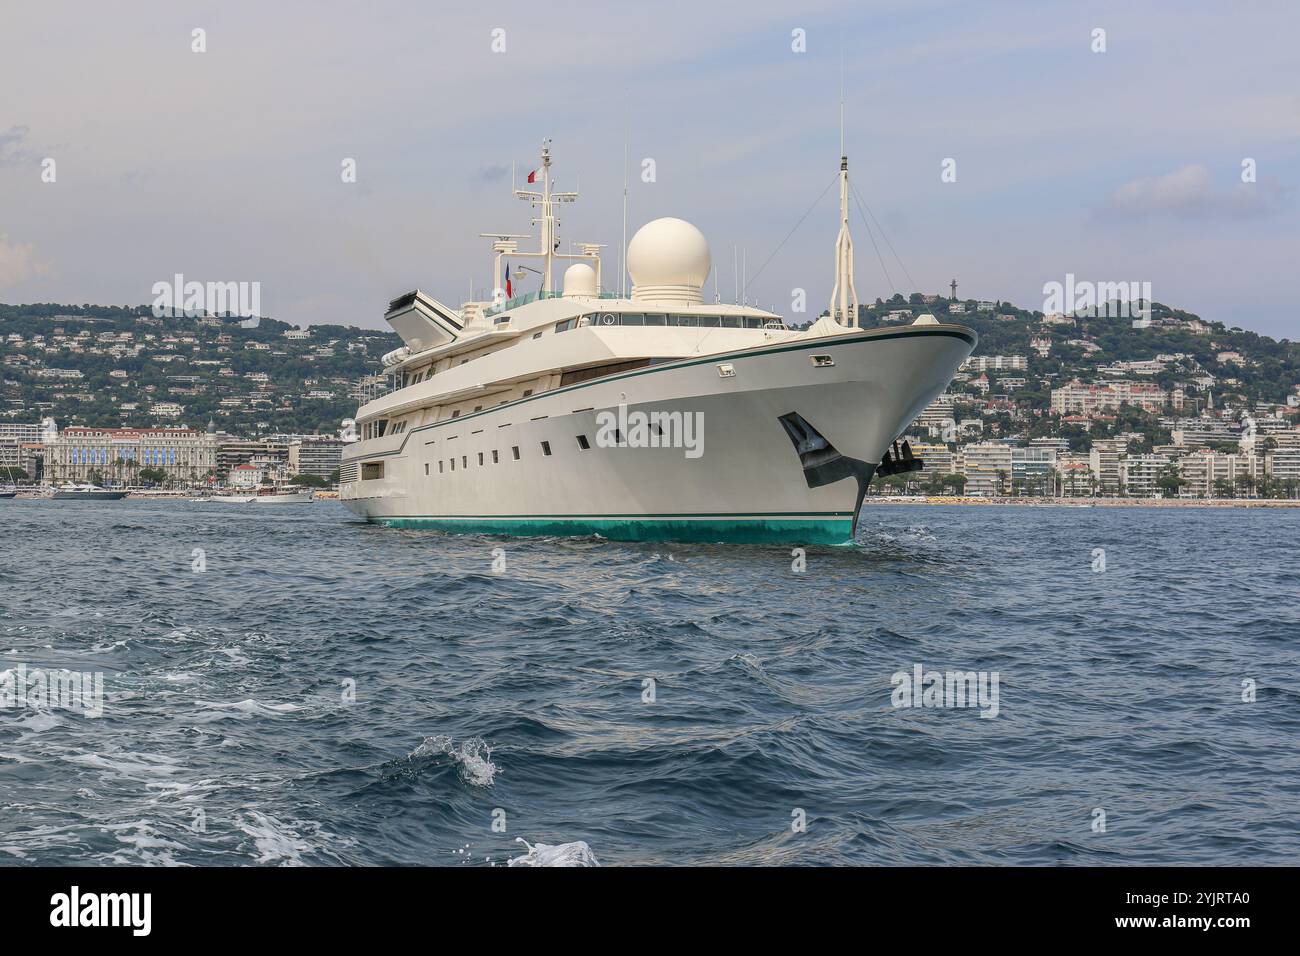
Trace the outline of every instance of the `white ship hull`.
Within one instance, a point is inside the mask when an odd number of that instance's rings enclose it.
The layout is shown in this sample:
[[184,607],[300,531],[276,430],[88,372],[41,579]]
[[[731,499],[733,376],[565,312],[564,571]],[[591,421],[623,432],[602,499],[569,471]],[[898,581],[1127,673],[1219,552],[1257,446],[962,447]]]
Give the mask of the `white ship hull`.
[[[426,527],[471,533],[546,534],[596,534],[623,540],[779,541],[797,543],[838,543],[851,539],[862,492],[893,441],[946,386],[975,345],[974,334],[961,327],[932,325],[796,339],[777,344],[681,360],[557,389],[472,414],[411,428],[402,434],[362,441],[345,450],[340,498],[349,509],[366,519],[397,527]],[[632,421],[636,412],[700,413],[703,427],[700,456],[690,458],[682,447],[602,447],[597,413],[622,407]],[[801,457],[781,417],[794,412],[833,447]],[[734,368],[734,376],[719,375],[723,363]]]

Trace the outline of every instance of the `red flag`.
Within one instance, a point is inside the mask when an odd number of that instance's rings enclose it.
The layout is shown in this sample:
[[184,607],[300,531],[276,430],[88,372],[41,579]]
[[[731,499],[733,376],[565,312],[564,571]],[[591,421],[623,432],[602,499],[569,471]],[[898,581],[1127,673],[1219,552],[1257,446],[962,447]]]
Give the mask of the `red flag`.
[[533,170],[528,174],[527,181],[530,184],[536,183],[539,170]]

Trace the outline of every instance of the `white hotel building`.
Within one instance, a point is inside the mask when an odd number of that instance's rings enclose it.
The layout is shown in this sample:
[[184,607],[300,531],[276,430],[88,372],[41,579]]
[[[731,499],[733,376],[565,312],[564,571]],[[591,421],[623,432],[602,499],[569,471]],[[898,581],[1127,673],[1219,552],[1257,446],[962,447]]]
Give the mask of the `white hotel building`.
[[197,482],[216,467],[217,438],[214,432],[182,427],[126,428],[69,427],[59,432],[55,440],[46,442],[45,480],[52,482],[85,482],[95,473],[105,482],[122,485],[135,484],[141,468],[162,469],[172,481]]

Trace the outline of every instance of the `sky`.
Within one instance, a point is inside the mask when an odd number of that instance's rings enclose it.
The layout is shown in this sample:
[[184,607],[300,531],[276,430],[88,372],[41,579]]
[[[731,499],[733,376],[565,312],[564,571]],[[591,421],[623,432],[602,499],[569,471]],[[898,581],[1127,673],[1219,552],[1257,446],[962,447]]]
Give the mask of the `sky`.
[[[7,5],[0,34],[0,302],[150,304],[155,284],[181,272],[188,281],[259,282],[262,313],[300,325],[340,323],[380,328],[387,300],[417,287],[454,306],[491,283],[491,255],[479,232],[533,233],[529,206],[511,196],[511,171],[534,168],[543,138],[552,138],[557,187],[582,193],[562,214],[561,240],[605,243],[605,286],[618,288],[625,141],[630,159],[628,231],[663,215],[694,221],[709,239],[721,298],[734,299],[736,254],[743,249],[748,301],[800,322],[826,308],[833,280],[837,193],[841,78],[852,182],[877,222],[853,204],[857,291],[866,302],[899,291],[944,292],[955,277],[961,295],[1043,309],[1047,282],[1149,282],[1154,300],[1275,337],[1300,338],[1295,281],[1300,254],[1300,6],[1292,2],[779,2],[459,3],[439,2],[71,2]],[[797,290],[805,290],[808,314],[792,312]],[[346,159],[355,160],[356,182],[341,175]]]

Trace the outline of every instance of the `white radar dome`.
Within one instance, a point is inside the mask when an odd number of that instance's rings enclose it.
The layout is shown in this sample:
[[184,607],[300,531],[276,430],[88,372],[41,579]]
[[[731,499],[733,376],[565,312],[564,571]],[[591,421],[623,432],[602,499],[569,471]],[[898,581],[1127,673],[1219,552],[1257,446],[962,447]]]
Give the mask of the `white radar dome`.
[[598,294],[595,270],[589,265],[585,263],[574,263],[565,271],[563,279],[563,297],[594,297]]
[[690,223],[676,218],[667,217],[655,220],[641,227],[633,237],[627,249],[627,267],[633,283],[632,299],[690,303],[702,302],[702,288],[711,270],[711,257],[707,241],[699,229]]

